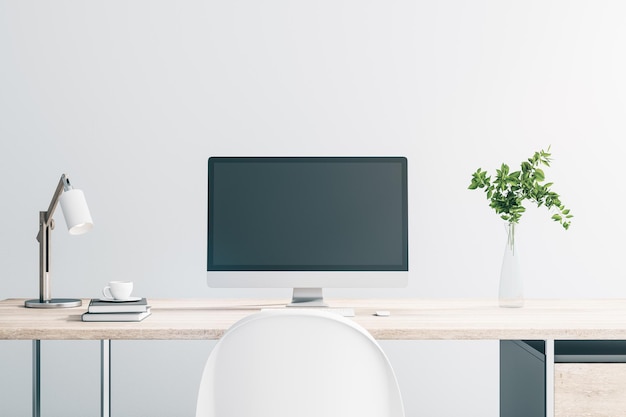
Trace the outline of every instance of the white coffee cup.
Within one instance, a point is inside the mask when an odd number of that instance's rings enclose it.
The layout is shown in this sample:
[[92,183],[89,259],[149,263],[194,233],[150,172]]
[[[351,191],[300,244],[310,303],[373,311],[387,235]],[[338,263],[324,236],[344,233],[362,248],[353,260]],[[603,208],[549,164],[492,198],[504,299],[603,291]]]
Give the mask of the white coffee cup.
[[133,281],[111,281],[108,285],[103,288],[102,293],[105,297],[105,298],[117,300],[125,300],[129,298],[132,292],[133,288]]

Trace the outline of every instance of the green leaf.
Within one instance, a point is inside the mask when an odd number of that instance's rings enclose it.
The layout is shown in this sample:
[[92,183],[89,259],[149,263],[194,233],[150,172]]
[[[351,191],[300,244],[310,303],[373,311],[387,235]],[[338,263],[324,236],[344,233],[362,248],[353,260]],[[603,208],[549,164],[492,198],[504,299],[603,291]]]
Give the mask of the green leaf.
[[502,177],[506,177],[508,175],[509,171],[509,166],[503,163],[501,166],[501,169],[500,169]]

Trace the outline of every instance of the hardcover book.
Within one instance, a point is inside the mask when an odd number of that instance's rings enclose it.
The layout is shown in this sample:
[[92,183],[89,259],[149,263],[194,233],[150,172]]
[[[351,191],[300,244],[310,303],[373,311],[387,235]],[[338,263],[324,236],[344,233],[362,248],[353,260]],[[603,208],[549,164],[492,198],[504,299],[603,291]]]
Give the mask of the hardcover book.
[[142,312],[110,313],[91,313],[87,312],[82,314],[82,321],[87,322],[136,322],[141,321],[147,317],[151,314],[149,306],[146,311]]
[[141,298],[140,300],[134,301],[117,302],[109,301],[104,301],[100,299],[91,299],[88,308],[88,313],[112,313],[135,312],[146,312],[149,308],[146,298]]

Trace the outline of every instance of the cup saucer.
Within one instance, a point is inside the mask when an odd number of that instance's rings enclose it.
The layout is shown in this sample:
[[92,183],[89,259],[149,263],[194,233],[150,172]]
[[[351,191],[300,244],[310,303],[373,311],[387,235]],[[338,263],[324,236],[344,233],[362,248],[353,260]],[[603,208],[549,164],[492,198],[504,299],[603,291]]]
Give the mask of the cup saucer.
[[125,299],[121,299],[105,298],[100,298],[100,301],[111,302],[128,302],[137,301],[141,300],[141,297],[138,297],[132,296]]

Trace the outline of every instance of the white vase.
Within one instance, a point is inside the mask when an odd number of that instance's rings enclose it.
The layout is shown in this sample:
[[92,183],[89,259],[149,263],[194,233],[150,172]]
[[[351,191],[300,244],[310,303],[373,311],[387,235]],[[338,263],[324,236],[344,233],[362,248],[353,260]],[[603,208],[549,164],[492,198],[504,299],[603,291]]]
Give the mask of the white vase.
[[523,282],[520,269],[518,249],[515,240],[516,230],[517,224],[512,222],[506,225],[507,238],[501,270],[499,292],[499,303],[500,307],[522,307],[524,303],[523,294]]

